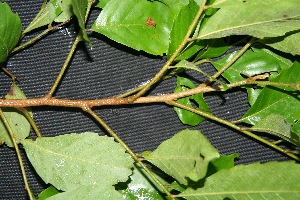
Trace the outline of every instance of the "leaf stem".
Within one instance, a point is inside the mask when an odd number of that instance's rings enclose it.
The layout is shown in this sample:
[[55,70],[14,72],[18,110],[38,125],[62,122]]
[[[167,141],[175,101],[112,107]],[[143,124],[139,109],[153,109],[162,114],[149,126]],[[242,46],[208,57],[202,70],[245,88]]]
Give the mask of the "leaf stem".
[[123,146],[123,147],[132,157],[147,173],[161,188],[170,198],[171,196],[170,192],[165,188],[165,187],[153,174],[142,161],[138,157],[126,144],[126,143],[122,141],[122,140],[100,117],[86,105],[84,107],[83,105],[83,110],[91,115],[107,132],[119,143]]
[[247,43],[246,44],[238,53],[217,72],[212,76],[214,79],[210,79],[208,82],[210,83],[211,82],[223,73],[226,70],[235,62],[244,54],[247,50],[256,40],[256,38],[251,38],[249,42]]
[[172,55],[170,58],[161,69],[153,78],[150,82],[143,87],[136,95],[134,95],[130,101],[132,102],[134,101],[141,96],[154,84],[159,80],[161,79],[161,78],[164,74],[169,68],[169,67],[175,59],[177,56],[185,46],[186,45],[191,34],[197,24],[198,20],[203,12],[205,7],[206,1],[207,0],[203,0],[198,12],[190,25],[186,34],[183,40],[176,50]]
[[35,132],[38,137],[42,137],[42,135],[37,126],[34,120],[26,108],[19,108],[20,111],[22,111],[26,118],[29,122],[31,125],[31,126]]
[[64,75],[73,56],[75,51],[78,44],[81,40],[81,37],[78,35],[75,40],[66,59],[62,67],[60,72],[57,77],[49,92],[45,95],[45,98],[51,98],[56,90]]
[[30,45],[31,45],[48,34],[49,32],[53,30],[53,27],[49,27],[49,28],[45,30],[41,33],[36,36],[23,44],[22,44],[17,47],[13,49],[11,53],[14,53],[20,50],[25,48]]
[[[50,90],[45,96],[47,98],[51,98],[56,90],[64,75],[73,56],[77,46],[80,41],[82,41],[82,35],[80,34],[78,34],[73,44],[67,57],[63,66],[62,67],[60,72]],[[86,23],[87,20],[90,12],[91,7],[94,2],[94,0],[88,0],[88,3],[85,17],[84,22]]]
[[11,79],[13,83],[14,82],[18,79],[13,75],[15,74],[12,73],[4,67],[1,66],[1,68],[5,74],[6,73]]
[[23,178],[25,186],[26,191],[27,190],[30,200],[35,200],[35,198],[29,186],[23,162],[18,145],[15,138],[13,131],[10,126],[9,123],[6,118],[1,108],[0,109],[0,116],[7,129],[15,148],[16,152],[19,162]]
[[288,152],[275,144],[256,135],[249,131],[244,130],[240,127],[230,122],[212,115],[212,114],[207,113],[190,107],[184,105],[174,101],[168,101],[167,103],[170,105],[177,107],[193,112],[202,116],[208,119],[218,122],[234,129],[248,136],[265,144],[269,146],[274,149],[275,149],[288,156],[298,161],[300,161],[300,158],[293,154]]

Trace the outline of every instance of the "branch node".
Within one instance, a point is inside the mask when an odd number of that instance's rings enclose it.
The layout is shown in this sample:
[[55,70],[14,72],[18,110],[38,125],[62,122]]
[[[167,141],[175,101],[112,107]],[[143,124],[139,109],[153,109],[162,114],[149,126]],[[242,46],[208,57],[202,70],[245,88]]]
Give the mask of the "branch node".
[[91,109],[89,105],[85,103],[82,103],[82,110],[86,112],[90,111]]

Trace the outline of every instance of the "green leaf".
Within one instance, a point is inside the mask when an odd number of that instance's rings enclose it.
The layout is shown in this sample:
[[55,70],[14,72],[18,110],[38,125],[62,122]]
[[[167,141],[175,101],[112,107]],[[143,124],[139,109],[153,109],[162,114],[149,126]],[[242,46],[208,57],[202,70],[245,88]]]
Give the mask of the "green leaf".
[[197,181],[204,177],[206,174],[209,161],[215,158],[219,157],[218,151],[211,145],[207,138],[203,135],[197,130],[190,130],[186,129],[178,133],[170,139],[167,140],[160,144],[157,149],[144,158],[155,165],[169,175],[173,177],[180,183],[186,185],[188,184],[188,180]]
[[[180,108],[174,107],[174,109],[177,115],[183,124],[194,126],[198,125],[200,123],[206,119],[197,114],[187,110]],[[210,113],[210,110],[204,99],[202,92],[201,94],[197,94],[187,97],[182,98],[178,100],[177,101],[177,102],[189,107],[192,107],[192,101],[196,103],[197,105],[197,109],[206,112]],[[186,78],[177,76],[177,86],[174,91],[175,93],[185,91],[189,89],[196,88],[196,87],[193,82]]]
[[275,0],[253,1],[232,0],[230,1],[225,1],[225,3],[217,5],[220,9],[210,18],[205,26],[200,30],[198,38],[203,39],[218,38],[233,35],[250,35],[258,38],[275,37],[282,36],[289,32],[300,29],[300,11],[297,6],[300,2],[297,0],[288,0],[290,1]]
[[291,125],[286,122],[283,116],[276,114],[271,114],[257,122],[252,128],[251,126],[250,130],[259,132],[263,132],[271,134],[279,137],[300,147],[300,144],[299,137],[295,134],[291,132]]
[[[208,177],[217,172],[224,169],[229,169],[233,167],[234,167],[234,160],[239,157],[239,155],[235,153],[236,154],[226,155],[221,155],[221,156],[210,161],[207,172],[206,177]],[[204,181],[205,181],[205,179],[201,179]]]
[[89,43],[90,46],[92,46],[92,44],[87,35],[85,28],[85,19],[86,11],[88,4],[88,0],[72,0],[72,5],[73,11],[74,13],[77,18],[79,25],[81,29],[81,33],[84,40]]
[[162,197],[158,192],[154,191],[150,191],[146,189],[142,188],[138,188],[140,189],[135,189],[133,190],[127,189],[123,191],[122,190],[123,198],[125,200],[141,200],[139,199],[146,200],[164,200],[167,198]]
[[[161,200],[165,199],[165,194],[159,192],[158,189],[161,189],[160,188],[151,178],[140,165],[136,164],[134,166],[132,175],[130,177],[130,182],[128,185],[126,190],[122,190],[123,195],[124,199],[136,200],[143,199],[149,199]],[[151,170],[150,166],[147,166],[152,172],[155,176],[163,185],[167,185],[168,183],[158,175],[155,171]]]
[[254,89],[252,88],[247,88],[248,97],[248,101],[251,107],[252,106],[253,106],[259,95],[262,90],[261,88]]
[[177,61],[186,60],[190,58],[195,55],[195,54],[206,46],[206,41],[200,40],[195,40],[197,41],[193,41],[188,44],[183,50],[175,59]]
[[294,133],[296,136],[296,137],[300,138],[300,120],[297,121],[293,124],[291,130],[293,135]]
[[172,182],[168,187],[171,191],[175,191],[173,190],[180,192],[182,192],[186,190],[186,186],[180,184],[176,181]]
[[100,0],[95,6],[100,8],[104,8],[106,5],[110,0]]
[[40,11],[37,15],[31,22],[28,27],[24,30],[24,34],[25,33],[29,32],[35,29],[49,24],[53,22],[56,17],[60,15],[62,11],[60,6],[61,4],[60,0],[52,0],[45,4],[44,3]]
[[[16,140],[18,144],[20,142],[19,139],[20,138],[24,139],[29,136],[30,132],[30,124],[25,117],[22,112],[17,109],[13,108],[2,108],[3,111],[5,116],[8,121],[11,128],[13,132],[17,137]],[[8,131],[7,130],[5,125],[1,119],[0,121],[0,143],[6,143],[9,147],[13,147],[14,146]],[[25,95],[18,86],[14,83],[13,83],[11,88],[7,95],[4,97],[7,99],[26,99]],[[32,117],[34,115],[30,112],[29,112]]]
[[207,178],[203,187],[196,189],[189,188],[179,196],[184,196],[187,200],[210,199],[208,200],[231,199],[296,199],[300,199],[300,172],[300,165],[293,162],[271,162],[263,164],[256,163],[248,165],[241,165],[231,168],[228,170],[222,170]]
[[[252,107],[248,111],[242,118],[241,121],[255,125],[254,124],[272,114],[277,114],[283,116],[288,123],[293,124],[293,122],[300,119],[300,109],[299,92],[295,91],[290,91],[294,89],[287,87],[278,88],[272,87],[265,87],[260,93]],[[290,68],[282,70],[280,74],[272,79],[270,77],[270,82],[295,83],[300,82],[300,62],[295,62]]]
[[99,187],[91,185],[87,185],[89,186],[81,186],[77,188],[74,188],[65,192],[55,195],[49,198],[46,199],[49,200],[64,200],[68,199],[72,200],[76,199],[85,200],[93,200],[91,199],[97,200],[106,199],[119,200],[123,200],[122,194],[114,189],[114,187],[110,186],[103,186]]
[[0,52],[0,63],[5,62],[7,58],[12,50],[17,44],[19,41],[21,35],[22,27],[20,19],[18,15],[19,14],[14,14],[7,3],[2,3],[0,2]]
[[283,36],[274,38],[270,38],[261,40],[259,41],[265,44],[283,52],[289,53],[293,55],[300,55],[300,48],[297,44],[300,39],[300,31],[296,32],[289,33]]
[[64,22],[68,20],[74,15],[72,7],[72,0],[59,0],[61,1],[60,6],[60,7],[62,11],[54,20],[56,22]]
[[179,0],[175,2],[171,0],[158,1],[136,0],[125,0],[121,1],[117,0],[111,0],[105,6],[92,27],[92,30],[105,35],[113,40],[137,50],[142,50],[148,53],[156,55],[161,55],[167,52],[169,43],[170,32],[175,18],[178,14],[182,6],[188,4],[188,0]]
[[204,49],[200,51],[198,55],[196,56],[195,61],[206,58],[213,58],[218,57],[222,55],[227,52],[228,48],[229,50],[229,46],[226,41],[222,38],[220,39],[209,40],[207,45]]
[[199,9],[199,6],[193,1],[195,0],[190,0],[190,3],[187,5],[182,7],[173,24],[173,27],[170,34],[170,42],[167,56],[168,60],[176,50],[183,40],[185,36],[187,33],[188,29]]
[[133,165],[133,161],[120,144],[114,142],[113,139],[106,136],[99,136],[99,134],[87,132],[88,133],[76,134],[67,134],[54,137],[47,137],[39,138],[35,141],[27,139],[22,142],[26,151],[26,153],[31,163],[39,175],[46,183],[50,183],[59,190],[65,191],[84,186],[110,186],[122,181],[126,181],[131,173],[131,168]]
[[233,167],[234,167],[234,160],[239,157],[239,155],[235,153],[236,154],[227,155],[223,155],[218,158],[212,160],[210,163],[214,168],[217,171],[219,171],[223,169],[229,169]]
[[48,198],[57,194],[59,194],[59,192],[55,187],[51,186],[41,192],[38,196],[38,200],[46,200]]
[[[249,77],[267,72],[278,71],[282,69],[290,67],[293,63],[289,60],[276,54],[265,48],[261,48],[263,49],[253,47],[252,49],[247,51],[228,69],[221,75],[228,80],[231,84],[232,83],[246,79],[241,74],[245,75]],[[239,51],[236,51],[219,60],[211,62],[216,69],[219,70],[236,55]]]

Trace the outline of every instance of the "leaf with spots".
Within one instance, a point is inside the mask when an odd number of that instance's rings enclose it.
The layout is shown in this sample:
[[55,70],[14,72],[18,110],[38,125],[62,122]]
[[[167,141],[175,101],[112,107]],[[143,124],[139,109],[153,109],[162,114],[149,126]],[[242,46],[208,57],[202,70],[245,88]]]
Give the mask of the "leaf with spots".
[[[11,128],[16,138],[17,143],[21,142],[20,141],[19,139],[24,139],[29,136],[30,130],[30,124],[26,118],[20,110],[13,108],[2,108],[3,111],[5,116],[8,121]],[[5,125],[1,119],[0,122],[0,143],[6,143],[9,147],[13,147],[14,146],[8,131]],[[4,97],[7,99],[26,99],[25,95],[19,87],[14,83],[13,84],[8,94]],[[32,112],[29,112],[31,116],[33,116]]]
[[92,30],[105,35],[111,39],[137,50],[142,50],[148,53],[156,55],[161,55],[167,52],[169,43],[170,32],[175,18],[178,14],[182,6],[186,5],[190,2],[187,0],[179,0],[175,2],[171,0],[157,1],[135,0],[125,0],[121,1],[117,0],[110,0],[105,6],[93,25]]
[[39,138],[35,141],[28,139],[21,141],[24,147],[27,155],[31,163],[39,175],[46,183],[50,183],[59,190],[65,191],[84,186],[111,186],[119,182],[125,182],[130,174],[132,173],[133,161],[129,154],[127,154],[121,145],[115,142],[112,138],[105,136],[100,136],[96,133],[87,132],[80,134],[67,134],[54,137],[47,137]]
[[174,178],[181,184],[188,185],[188,180],[197,181],[204,177],[206,175],[208,164],[212,159],[219,157],[219,153],[210,143],[206,137],[197,130],[190,130],[186,129],[178,133],[170,139],[163,142],[158,148],[144,158],[158,167],[166,173]]

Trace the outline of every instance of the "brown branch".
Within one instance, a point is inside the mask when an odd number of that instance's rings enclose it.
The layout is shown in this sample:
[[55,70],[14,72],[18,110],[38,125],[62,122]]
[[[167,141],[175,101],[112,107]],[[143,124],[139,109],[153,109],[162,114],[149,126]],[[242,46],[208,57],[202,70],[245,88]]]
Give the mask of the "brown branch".
[[259,75],[234,83],[223,86],[212,87],[203,85],[203,86],[181,92],[162,95],[155,96],[139,97],[138,99],[131,103],[131,97],[121,98],[117,98],[117,97],[101,99],[89,100],[75,100],[65,99],[49,98],[45,97],[28,99],[13,99],[15,100],[7,99],[0,99],[0,107],[11,107],[20,108],[29,107],[46,106],[65,107],[69,107],[85,109],[87,107],[91,108],[94,107],[106,106],[115,105],[138,104],[147,103],[163,103],[185,97],[200,93],[204,93],[216,91],[224,91],[224,90],[249,84],[259,84],[281,86],[281,84],[287,85],[283,83],[278,83],[265,81],[255,81],[258,79],[264,79],[269,75],[265,74],[263,75]]

